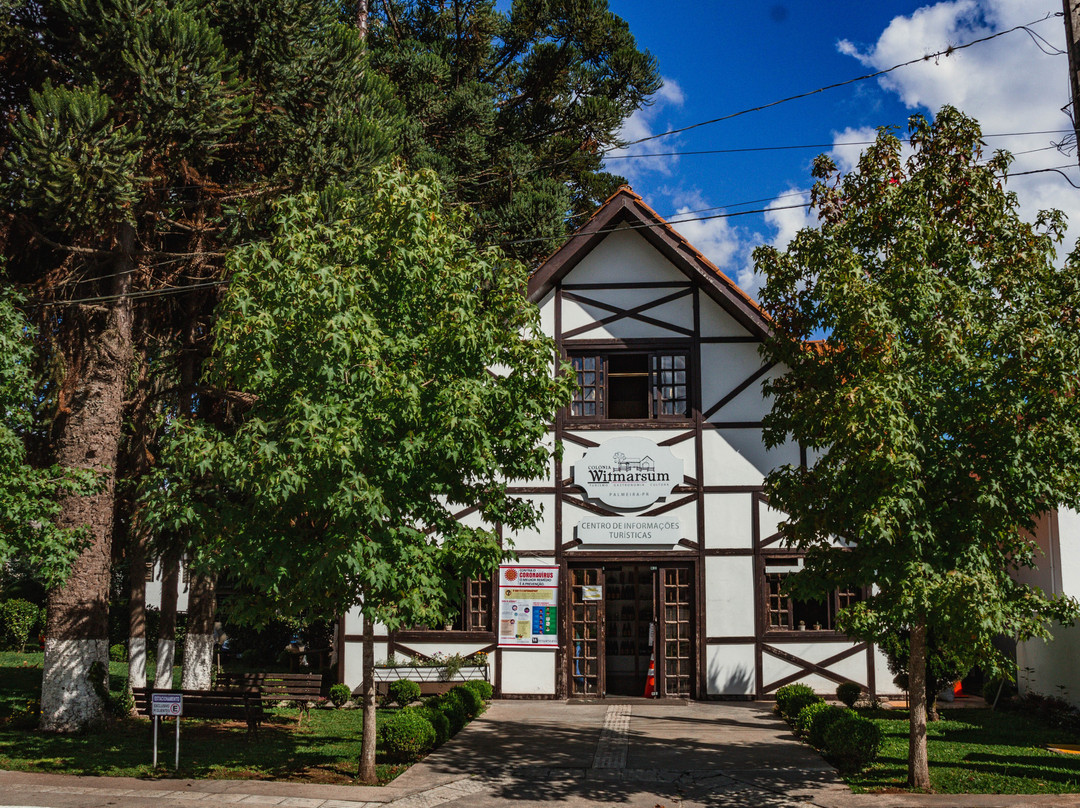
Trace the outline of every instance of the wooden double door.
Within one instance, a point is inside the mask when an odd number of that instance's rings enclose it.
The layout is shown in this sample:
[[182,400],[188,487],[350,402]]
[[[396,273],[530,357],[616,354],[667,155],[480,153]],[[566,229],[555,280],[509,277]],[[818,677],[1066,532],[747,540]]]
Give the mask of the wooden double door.
[[653,694],[662,697],[694,697],[695,618],[692,563],[572,563],[569,568],[569,692],[572,697],[646,696],[651,662],[653,669]]

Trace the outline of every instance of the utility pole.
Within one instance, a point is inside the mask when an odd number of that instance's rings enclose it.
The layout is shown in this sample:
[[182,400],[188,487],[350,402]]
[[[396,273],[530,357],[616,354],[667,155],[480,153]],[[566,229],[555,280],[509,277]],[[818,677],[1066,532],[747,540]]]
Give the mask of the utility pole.
[[1063,0],[1066,41],[1069,63],[1071,102],[1071,115],[1076,135],[1077,158],[1080,162],[1080,110],[1078,106],[1080,102],[1080,38],[1080,0]]

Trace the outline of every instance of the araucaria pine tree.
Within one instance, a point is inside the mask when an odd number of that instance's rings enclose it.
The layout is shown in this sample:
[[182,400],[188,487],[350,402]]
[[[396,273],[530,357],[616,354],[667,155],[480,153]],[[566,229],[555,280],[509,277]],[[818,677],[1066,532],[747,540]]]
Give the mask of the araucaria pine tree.
[[[52,408],[50,454],[62,467],[98,471],[103,485],[93,496],[67,495],[60,504],[59,527],[87,526],[92,538],[65,584],[50,590],[42,706],[42,728],[63,731],[79,730],[100,720],[103,707],[88,676],[93,662],[106,660],[108,584],[114,524],[131,527],[138,514],[115,513],[117,468],[146,470],[154,408],[187,411],[214,401],[195,395],[210,315],[221,289],[223,248],[264,231],[266,203],[282,194],[331,181],[349,182],[398,150],[401,116],[386,83],[366,65],[363,41],[338,4],[322,0],[43,0],[7,4],[0,36],[0,104],[10,125],[0,132],[0,188],[3,200],[2,240],[10,281],[25,287],[54,376],[47,392]],[[123,456],[124,418],[129,421],[133,459]]]
[[1048,621],[1076,616],[1076,603],[1018,584],[1012,572],[1041,562],[1029,534],[1038,517],[1060,506],[1080,506],[1080,267],[1075,253],[1056,266],[1055,248],[1065,232],[1060,212],[1043,212],[1032,225],[1019,217],[1017,197],[1005,189],[1011,157],[999,151],[985,160],[977,122],[946,106],[932,124],[917,116],[910,121],[910,157],[893,134],[883,129],[852,172],[842,176],[828,158],[817,159],[812,202],[821,224],[798,234],[785,252],[761,247],[754,256],[767,281],[760,298],[776,324],[764,354],[788,370],[765,387],[775,401],[765,424],[765,443],[774,447],[793,435],[808,451],[807,467],[783,466],[767,476],[766,489],[771,505],[789,514],[781,530],[792,545],[806,551],[806,571],[794,577],[794,592],[819,597],[841,585],[867,588],[867,599],[840,612],[838,625],[850,635],[872,640],[905,628],[910,631],[910,786],[928,789],[924,676],[927,632],[952,652],[989,668],[1002,661],[990,642],[996,637],[1047,637]]

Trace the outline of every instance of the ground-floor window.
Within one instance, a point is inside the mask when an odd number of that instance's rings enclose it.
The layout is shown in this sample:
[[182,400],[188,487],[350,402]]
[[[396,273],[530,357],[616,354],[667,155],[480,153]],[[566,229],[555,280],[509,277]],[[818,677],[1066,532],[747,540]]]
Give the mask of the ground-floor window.
[[414,626],[409,631],[480,631],[487,632],[492,630],[492,579],[488,577],[463,581],[460,608],[443,626]]
[[803,568],[803,559],[798,556],[766,556],[764,569],[765,621],[767,631],[836,630],[836,616],[840,610],[863,599],[861,589],[850,587],[839,589],[823,600],[803,600],[790,596],[785,585],[788,577]]

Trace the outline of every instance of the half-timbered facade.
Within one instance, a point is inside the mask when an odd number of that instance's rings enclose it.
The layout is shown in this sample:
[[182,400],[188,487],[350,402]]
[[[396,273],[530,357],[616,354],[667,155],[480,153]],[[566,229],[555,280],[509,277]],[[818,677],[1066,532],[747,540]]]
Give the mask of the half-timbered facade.
[[[841,682],[854,681],[872,691],[893,689],[881,655],[865,643],[853,642],[833,629],[836,610],[862,595],[858,591],[835,592],[825,603],[800,602],[788,596],[783,580],[802,565],[800,556],[780,544],[777,527],[781,517],[762,496],[762,479],[774,466],[807,461],[794,442],[768,451],[762,441],[761,420],[769,406],[760,384],[779,369],[762,362],[758,348],[771,326],[754,301],[628,189],[621,189],[533,275],[528,294],[579,382],[574,402],[557,416],[552,435],[564,448],[544,479],[519,482],[514,491],[543,505],[543,520],[533,531],[507,536],[522,563],[559,567],[558,640],[553,648],[500,647],[496,581],[466,582],[460,618],[440,631],[377,632],[377,657],[487,652],[497,694],[504,697],[562,698],[644,695],[651,661],[655,667],[655,692],[662,697],[713,698],[767,697],[784,684],[799,681],[829,693]],[[360,618],[352,613],[343,620],[339,657],[344,682],[360,684]]]

